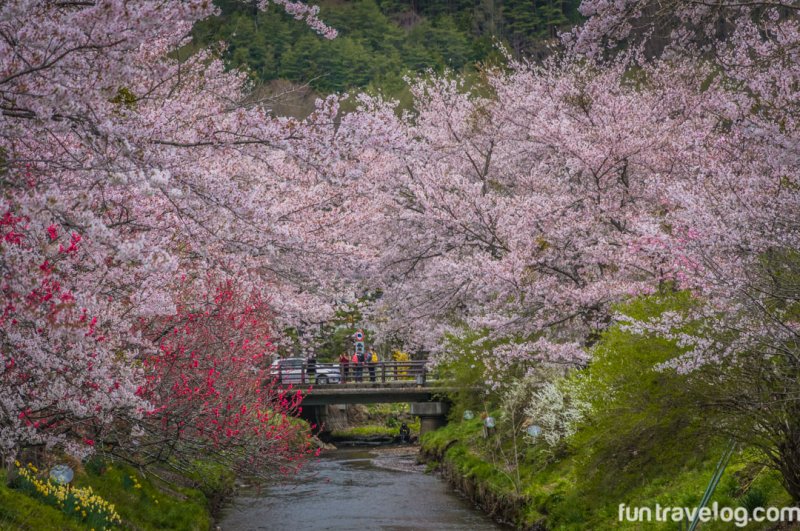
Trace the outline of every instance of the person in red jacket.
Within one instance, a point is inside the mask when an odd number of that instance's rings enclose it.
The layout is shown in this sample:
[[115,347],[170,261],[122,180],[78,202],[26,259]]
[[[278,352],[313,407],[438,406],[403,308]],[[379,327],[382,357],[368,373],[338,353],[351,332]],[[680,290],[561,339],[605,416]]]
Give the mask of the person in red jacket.
[[354,366],[354,374],[356,383],[362,381],[364,357],[363,353],[361,353],[360,357],[358,353],[354,353],[352,359],[351,357],[351,362]]
[[343,352],[339,358],[339,362],[341,367],[342,379],[342,383],[346,383],[348,379],[349,371],[349,367],[350,359],[347,353]]

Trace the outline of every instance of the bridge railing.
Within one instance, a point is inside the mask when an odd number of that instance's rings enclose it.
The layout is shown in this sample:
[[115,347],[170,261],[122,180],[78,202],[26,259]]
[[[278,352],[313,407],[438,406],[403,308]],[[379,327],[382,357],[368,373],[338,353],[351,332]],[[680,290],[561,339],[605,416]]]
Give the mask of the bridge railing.
[[287,384],[328,384],[412,382],[419,384],[424,384],[429,375],[424,359],[411,361],[387,361],[356,363],[315,363],[310,366],[306,361],[299,365],[285,367],[281,366],[271,371],[271,375],[278,383]]

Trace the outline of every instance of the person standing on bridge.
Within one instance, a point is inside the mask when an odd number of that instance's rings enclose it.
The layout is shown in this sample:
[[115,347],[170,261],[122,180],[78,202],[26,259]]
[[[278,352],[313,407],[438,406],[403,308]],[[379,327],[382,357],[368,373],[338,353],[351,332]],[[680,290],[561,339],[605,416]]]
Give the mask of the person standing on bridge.
[[341,372],[343,376],[342,381],[344,383],[346,383],[348,379],[349,371],[350,358],[347,353],[343,352],[342,353],[339,358],[341,368]]
[[367,362],[366,352],[364,348],[363,348],[358,351],[357,355],[359,362],[359,381],[363,381],[363,374],[364,368]]
[[361,353],[355,352],[350,360],[353,365],[354,378],[356,382],[362,382],[363,366],[363,352]]
[[371,382],[376,382],[376,365],[379,360],[377,355],[374,349],[370,349],[369,353],[367,355],[368,368]]
[[306,369],[307,374],[309,383],[316,383],[316,356],[314,352],[311,352],[307,358]]

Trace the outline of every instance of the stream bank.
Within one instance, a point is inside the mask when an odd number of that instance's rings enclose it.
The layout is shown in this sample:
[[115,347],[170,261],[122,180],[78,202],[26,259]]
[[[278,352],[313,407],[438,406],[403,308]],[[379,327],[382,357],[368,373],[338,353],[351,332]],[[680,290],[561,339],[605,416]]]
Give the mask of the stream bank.
[[447,454],[452,445],[441,448],[423,444],[418,455],[419,462],[436,471],[449,486],[468,500],[496,522],[503,525],[531,531],[537,531],[546,529],[542,524],[523,525],[527,501],[524,497],[514,495],[510,492],[498,489],[495,485],[468,471],[465,460]]

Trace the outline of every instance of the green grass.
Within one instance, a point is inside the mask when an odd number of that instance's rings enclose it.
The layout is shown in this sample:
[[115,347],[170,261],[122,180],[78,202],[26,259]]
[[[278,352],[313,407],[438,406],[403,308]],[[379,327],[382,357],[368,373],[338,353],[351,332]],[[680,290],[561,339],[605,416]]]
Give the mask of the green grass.
[[365,425],[339,430],[334,430],[331,435],[338,438],[357,437],[390,436],[395,436],[399,434],[398,428],[394,428],[381,425]]
[[211,505],[213,511],[214,506],[219,504],[227,498],[233,491],[236,476],[233,471],[220,464],[209,461],[195,461],[193,465],[193,469],[187,473],[187,477],[193,481],[204,495]]
[[[499,410],[490,411],[500,401],[491,396],[482,403],[497,420],[497,433],[488,440],[483,437],[481,419],[461,420],[463,409],[476,409],[474,398],[457,394],[449,426],[426,435],[422,442],[424,454],[446,462],[447,468],[476,483],[474,492],[488,491],[491,499],[516,502],[517,511],[510,511],[518,526],[568,530],[597,529],[678,529],[678,523],[618,523],[619,503],[632,507],[694,507],[699,503],[728,441],[714,426],[731,425],[727,412],[715,411],[703,405],[719,393],[714,381],[654,367],[683,353],[685,349],[666,339],[633,333],[616,324],[603,332],[593,347],[590,365],[556,381],[568,395],[588,405],[575,433],[550,448],[541,440],[534,446],[522,440],[517,429],[519,468],[515,468],[512,427]],[[752,450],[740,449],[732,458],[712,498],[720,507],[786,506],[792,504],[777,472],[758,463],[763,456]],[[649,319],[667,311],[686,312],[695,304],[689,293],[668,290],[618,306],[618,311],[637,319]],[[467,342],[451,369],[460,382],[480,382],[481,367],[474,362],[477,357]],[[731,529],[732,523],[708,522],[702,529],[716,530]],[[749,529],[770,527],[753,523]],[[684,331],[690,332],[695,325],[690,323]]]
[[85,529],[82,525],[57,509],[44,504],[37,500],[21,492],[7,487],[7,477],[5,471],[0,471],[0,529],[34,531],[54,529],[55,530],[81,530]]
[[112,464],[104,469],[76,477],[75,484],[79,486],[91,486],[96,492],[115,505],[123,521],[145,530],[171,529],[202,530],[209,529],[212,522],[206,497],[200,490],[186,487],[166,486],[156,479],[141,475],[137,470],[129,466],[118,464]]
[[[123,528],[142,530],[158,530],[177,529],[190,531],[210,529],[213,522],[210,513],[208,497],[200,489],[167,485],[153,476],[143,475],[132,467],[116,463],[108,464],[93,460],[87,464],[86,470],[77,471],[73,484],[78,487],[91,486],[95,493],[113,504],[123,521]],[[4,472],[0,479],[0,529],[60,530],[87,529],[82,524],[66,515],[56,508],[47,505],[22,492],[8,487]],[[229,473],[214,466],[198,466],[196,479],[206,478],[204,490],[210,495],[215,489],[228,486],[233,477]]]
[[[353,426],[345,429],[335,430],[330,434],[337,438],[362,437],[393,436],[399,435],[399,429],[403,421],[400,420],[393,414],[397,412],[395,409],[382,411],[376,409],[375,414],[379,416],[386,416],[382,424],[371,423],[359,426]],[[406,421],[412,435],[418,435],[420,430],[420,422],[419,417],[414,417],[413,420]]]

